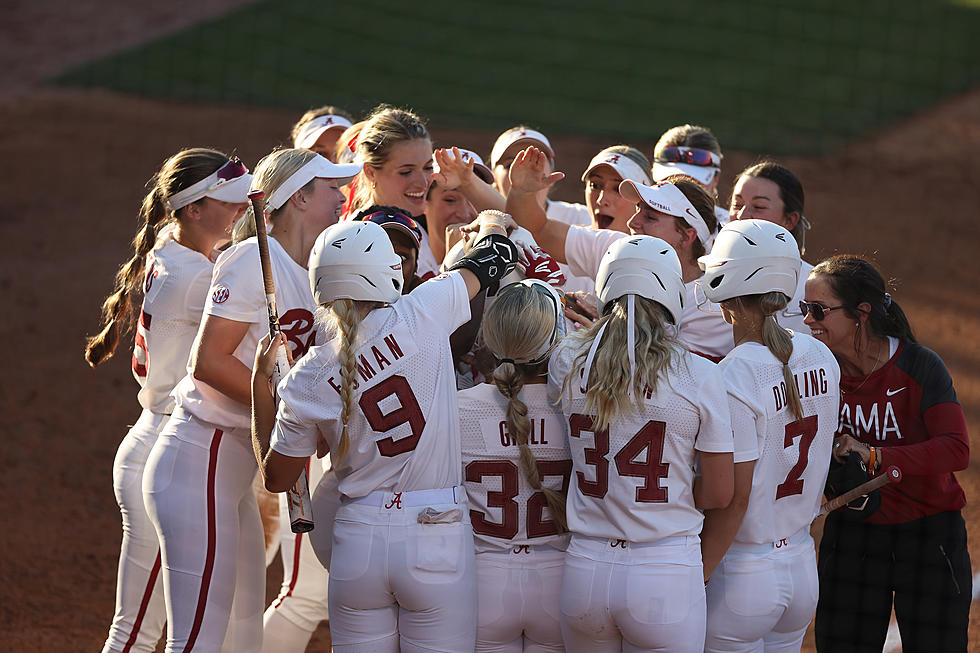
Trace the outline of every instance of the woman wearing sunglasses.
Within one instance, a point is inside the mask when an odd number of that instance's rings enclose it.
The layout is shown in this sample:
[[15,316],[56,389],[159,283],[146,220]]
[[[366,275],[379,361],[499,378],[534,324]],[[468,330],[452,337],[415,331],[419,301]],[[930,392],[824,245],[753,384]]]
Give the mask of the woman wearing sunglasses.
[[[143,481],[144,499],[161,543],[168,626],[167,652],[198,650],[258,651],[262,648],[265,575],[263,533],[252,485],[256,464],[249,437],[251,372],[256,344],[269,328],[256,238],[247,238],[222,253],[215,265],[203,319],[188,361],[188,373],[173,390],[177,408],[150,452]],[[265,192],[265,213],[271,226],[268,240],[280,325],[296,360],[314,343],[313,302],[306,265],[314,240],[323,229],[337,221],[344,196],[339,188],[359,172],[360,165],[338,166],[309,150],[287,149],[274,151],[257,165],[253,186]],[[279,632],[286,640],[309,639],[310,633],[296,623],[283,618]]]
[[969,464],[969,441],[964,416],[945,365],[935,353],[917,343],[906,316],[873,265],[860,257],[840,254],[816,265],[806,282],[805,321],[815,337],[831,349],[841,366],[841,414],[834,454],[839,461],[855,450],[871,475],[878,475],[894,464],[902,471],[902,481],[882,487],[880,509],[863,519],[849,519],[846,510],[831,512],[825,523],[819,554],[820,597],[816,615],[815,633],[818,652],[881,652],[893,606],[905,651],[966,651],[972,581],[962,510],[966,497],[954,474]]
[[489,382],[458,392],[464,483],[470,505],[476,549],[478,623],[476,651],[563,651],[558,610],[564,552],[568,539],[565,517],[565,500],[572,468],[562,413],[556,408],[546,386],[548,362],[565,329],[562,296],[548,284],[539,280],[525,280],[505,286],[483,316],[482,339],[496,362]]
[[[804,215],[804,191],[801,182],[790,170],[779,164],[771,161],[764,161],[748,167],[739,174],[733,190],[730,206],[730,220],[761,219],[776,223],[790,232],[798,245],[801,256],[805,254],[805,236],[811,225]],[[804,295],[804,285],[812,266],[805,261],[801,261],[799,285],[787,307],[778,314],[777,319],[782,326],[803,333],[807,332],[802,315],[797,308]]]
[[681,263],[684,286],[683,310],[677,326],[679,339],[692,351],[718,361],[734,347],[731,330],[719,312],[701,311],[698,306],[696,281],[703,275],[696,260],[709,250],[717,227],[713,199],[690,177],[676,175],[651,187],[628,178],[621,182],[618,193],[633,206],[633,214],[627,222],[628,233],[570,225],[548,218],[535,199],[535,194],[564,176],[561,172],[549,173],[544,154],[532,146],[519,154],[510,170],[511,190],[507,203],[508,211],[519,224],[531,232],[540,247],[561,263],[567,263],[572,274],[595,279],[603,255],[614,242],[632,235],[645,234],[663,239],[674,249]]
[[720,228],[729,222],[729,210],[717,205],[721,166],[723,157],[719,142],[709,129],[696,125],[686,124],[669,129],[660,137],[654,149],[652,175],[654,181],[659,182],[672,175],[682,174],[690,177],[696,181],[714,198],[716,204],[714,211]]
[[811,336],[789,332],[775,321],[775,314],[784,308],[797,286],[800,260],[796,244],[785,229],[765,220],[746,220],[729,223],[719,234],[712,251],[698,261],[706,268],[702,286],[709,299],[721,306],[739,344],[718,364],[727,385],[735,443],[735,497],[727,508],[706,512],[702,541],[707,589],[707,633],[705,651],[799,651],[816,606],[818,589],[814,544],[809,531],[822,499],[838,417],[840,369],[831,352]]
[[[123,535],[118,572],[115,615],[103,651],[154,651],[162,634],[166,618],[163,584],[159,577],[160,549],[156,533],[145,508],[141,483],[147,458],[174,406],[170,392],[186,372],[187,359],[201,320],[216,255],[215,248],[229,240],[232,225],[245,212],[251,177],[241,162],[215,150],[198,148],[183,150],[168,159],[151,179],[140,213],[142,225],[133,242],[135,253],[117,272],[115,292],[103,304],[104,329],[86,342],[85,358],[94,368],[112,356],[120,340],[136,325],[132,369],[141,388],[137,396],[144,412],[119,445],[113,467],[113,488],[123,519]],[[134,302],[140,292],[144,295],[137,319]]]

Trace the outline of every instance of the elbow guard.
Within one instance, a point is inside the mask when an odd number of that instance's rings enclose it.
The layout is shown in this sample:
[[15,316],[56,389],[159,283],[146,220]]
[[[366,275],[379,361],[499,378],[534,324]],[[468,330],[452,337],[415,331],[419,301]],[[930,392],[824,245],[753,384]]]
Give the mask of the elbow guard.
[[477,277],[483,290],[498,282],[514,268],[518,260],[518,249],[507,237],[497,234],[491,234],[478,241],[463,258],[449,267],[447,271],[462,269],[468,269]]

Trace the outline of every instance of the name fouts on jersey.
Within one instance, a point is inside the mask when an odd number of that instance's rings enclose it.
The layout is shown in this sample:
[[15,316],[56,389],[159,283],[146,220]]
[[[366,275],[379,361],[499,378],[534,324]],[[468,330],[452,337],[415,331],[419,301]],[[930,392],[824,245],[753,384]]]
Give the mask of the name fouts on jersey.
[[306,357],[297,363],[279,385],[281,402],[271,440],[272,448],[286,456],[305,457],[314,454],[320,433],[328,442],[341,494],[357,499],[377,490],[411,491],[452,487],[461,484],[461,458],[454,369],[448,336],[471,317],[464,278],[454,271],[425,282],[390,306],[373,309],[360,324],[355,352],[358,384],[354,392],[355,407],[348,423],[350,449],[342,462],[335,457],[341,434],[342,385],[337,338],[312,348]]
[[142,407],[158,414],[170,414],[173,410],[174,402],[170,394],[186,372],[187,360],[201,321],[214,264],[203,254],[179,244],[167,234],[164,241],[147,255],[143,288],[144,297],[136,329],[132,364],[133,374],[142,387],[137,396]]
[[[701,531],[703,516],[694,505],[693,490],[696,450],[708,453],[733,452],[734,443],[724,383],[716,364],[684,350],[679,365],[660,378],[656,394],[644,392],[642,412],[618,417],[608,430],[596,431],[591,416],[584,414],[585,397],[578,379],[571,383],[571,396],[562,394],[562,409],[568,419],[570,448],[573,462],[573,475],[567,503],[568,529],[576,534],[641,543],[657,541],[668,537],[697,535]],[[554,393],[558,393],[577,353],[567,338],[552,356],[549,371],[549,383]]]
[[[233,355],[249,369],[253,367],[256,347],[260,339],[269,332],[265,294],[256,238],[252,237],[233,246],[220,255],[214,267],[210,291],[204,310],[205,314],[251,325]],[[269,252],[275,288],[276,304],[282,331],[291,349],[294,361],[299,360],[314,343],[316,335],[313,312],[315,307],[307,270],[291,258],[274,237],[269,237]],[[187,373],[174,390],[177,405],[201,420],[230,428],[250,428],[250,411],[247,405],[234,400],[204,382],[196,380],[188,367]]]
[[[732,426],[736,433],[753,433],[757,439],[759,456],[755,466],[749,504],[735,538],[736,542],[754,544],[778,542],[809,526],[819,509],[828,472],[840,398],[840,370],[835,358],[827,347],[809,335],[794,333],[793,350],[789,363],[794,375],[796,388],[787,387],[780,362],[763,344],[751,342],[739,345],[719,365],[732,399]],[[799,392],[804,419],[797,419],[787,401],[788,392]]]
[[[508,401],[492,384],[482,384],[458,393],[464,477],[477,551],[504,550],[523,545],[547,545],[563,550],[568,543],[569,533],[559,533],[552,519],[544,494],[531,486],[519,465],[519,448],[515,437],[508,432],[506,416]],[[528,408],[527,417],[531,425],[527,444],[534,455],[543,486],[567,494],[572,467],[564,416],[555,406],[545,384],[524,385],[519,396]]]

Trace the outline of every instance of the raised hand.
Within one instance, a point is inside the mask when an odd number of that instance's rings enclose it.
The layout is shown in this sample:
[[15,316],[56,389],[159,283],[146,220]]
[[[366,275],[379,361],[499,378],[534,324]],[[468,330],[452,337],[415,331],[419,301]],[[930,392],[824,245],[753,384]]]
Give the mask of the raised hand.
[[548,158],[542,151],[532,146],[530,146],[518,154],[510,168],[509,175],[512,191],[535,193],[548,188],[565,177],[563,172],[557,172],[547,173]]

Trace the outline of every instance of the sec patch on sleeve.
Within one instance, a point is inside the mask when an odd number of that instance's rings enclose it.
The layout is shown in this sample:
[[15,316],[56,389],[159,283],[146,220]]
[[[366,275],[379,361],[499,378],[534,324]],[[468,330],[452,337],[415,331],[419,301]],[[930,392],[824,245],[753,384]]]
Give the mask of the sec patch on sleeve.
[[212,293],[212,301],[217,304],[221,304],[227,301],[230,295],[230,291],[228,287],[224,285],[216,285]]

